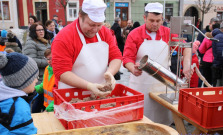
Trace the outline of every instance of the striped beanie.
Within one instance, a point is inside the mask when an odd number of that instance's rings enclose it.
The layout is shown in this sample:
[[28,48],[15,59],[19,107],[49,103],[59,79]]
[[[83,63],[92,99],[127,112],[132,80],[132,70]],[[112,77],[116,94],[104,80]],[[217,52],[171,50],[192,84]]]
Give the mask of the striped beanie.
[[21,90],[25,88],[31,84],[38,76],[39,72],[36,62],[31,58],[19,53],[13,52],[12,53],[4,54],[0,54],[0,73],[2,77],[3,82],[6,86],[17,89]]

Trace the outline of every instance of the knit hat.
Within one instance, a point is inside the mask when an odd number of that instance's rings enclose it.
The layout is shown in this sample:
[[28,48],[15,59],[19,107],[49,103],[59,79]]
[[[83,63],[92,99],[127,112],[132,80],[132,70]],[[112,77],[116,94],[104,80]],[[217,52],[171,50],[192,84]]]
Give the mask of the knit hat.
[[9,87],[21,90],[25,88],[31,84],[38,76],[39,72],[36,62],[31,58],[19,53],[13,52],[5,55],[4,54],[0,54],[0,73],[2,77],[3,81],[4,84]]

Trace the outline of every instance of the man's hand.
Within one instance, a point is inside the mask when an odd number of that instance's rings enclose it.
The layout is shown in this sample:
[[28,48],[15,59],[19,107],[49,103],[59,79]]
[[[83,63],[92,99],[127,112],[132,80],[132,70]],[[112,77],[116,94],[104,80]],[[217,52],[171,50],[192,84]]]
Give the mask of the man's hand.
[[188,67],[189,66],[184,66],[183,71],[184,74],[187,79],[190,80],[193,74],[194,70],[192,67],[190,70],[190,66]]
[[133,74],[136,76],[140,76],[142,74],[142,70],[139,69],[138,66],[139,68],[139,63],[137,63],[134,65],[134,69],[132,73]]
[[115,87],[116,83],[116,81],[114,77],[111,73],[107,71],[106,73],[105,71],[104,77],[106,81],[106,84],[111,84],[112,91]]
[[100,91],[99,89],[101,89],[105,86],[100,84],[94,83],[90,83],[90,81],[87,85],[87,89],[91,91],[97,96],[101,97],[109,95],[111,92],[112,91],[104,92]]

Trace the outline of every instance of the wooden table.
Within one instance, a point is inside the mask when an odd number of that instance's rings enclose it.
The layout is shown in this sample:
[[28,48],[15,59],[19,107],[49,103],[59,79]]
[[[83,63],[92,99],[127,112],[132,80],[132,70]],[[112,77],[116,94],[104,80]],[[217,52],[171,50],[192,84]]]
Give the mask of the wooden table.
[[158,96],[159,95],[165,92],[150,92],[149,95],[152,99],[156,101],[168,109],[172,112],[173,119],[175,123],[176,129],[177,130],[179,134],[183,134],[183,135],[187,134],[183,120],[185,120],[190,123],[197,128],[193,131],[192,135],[193,134],[199,134],[206,133],[204,134],[213,133],[218,131],[223,131],[223,128],[210,129],[206,129],[202,127],[187,117],[182,114],[178,111],[178,103],[177,105],[173,105]]
[[[62,131],[65,130],[65,129],[58,119],[55,117],[53,112],[45,112],[41,113],[33,113],[32,116],[34,124],[37,128],[38,130],[37,134],[44,133],[49,133],[58,131]],[[148,123],[153,123],[153,122],[144,116],[142,120],[141,120],[130,122],[127,123],[139,122]]]

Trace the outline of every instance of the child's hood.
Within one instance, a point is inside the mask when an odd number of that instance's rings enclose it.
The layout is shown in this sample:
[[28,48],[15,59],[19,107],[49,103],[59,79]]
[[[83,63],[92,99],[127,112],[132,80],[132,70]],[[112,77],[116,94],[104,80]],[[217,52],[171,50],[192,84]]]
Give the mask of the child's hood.
[[3,81],[0,81],[0,101],[4,101],[3,100],[15,97],[26,96],[27,95],[24,91],[12,88],[9,87],[4,84]]

